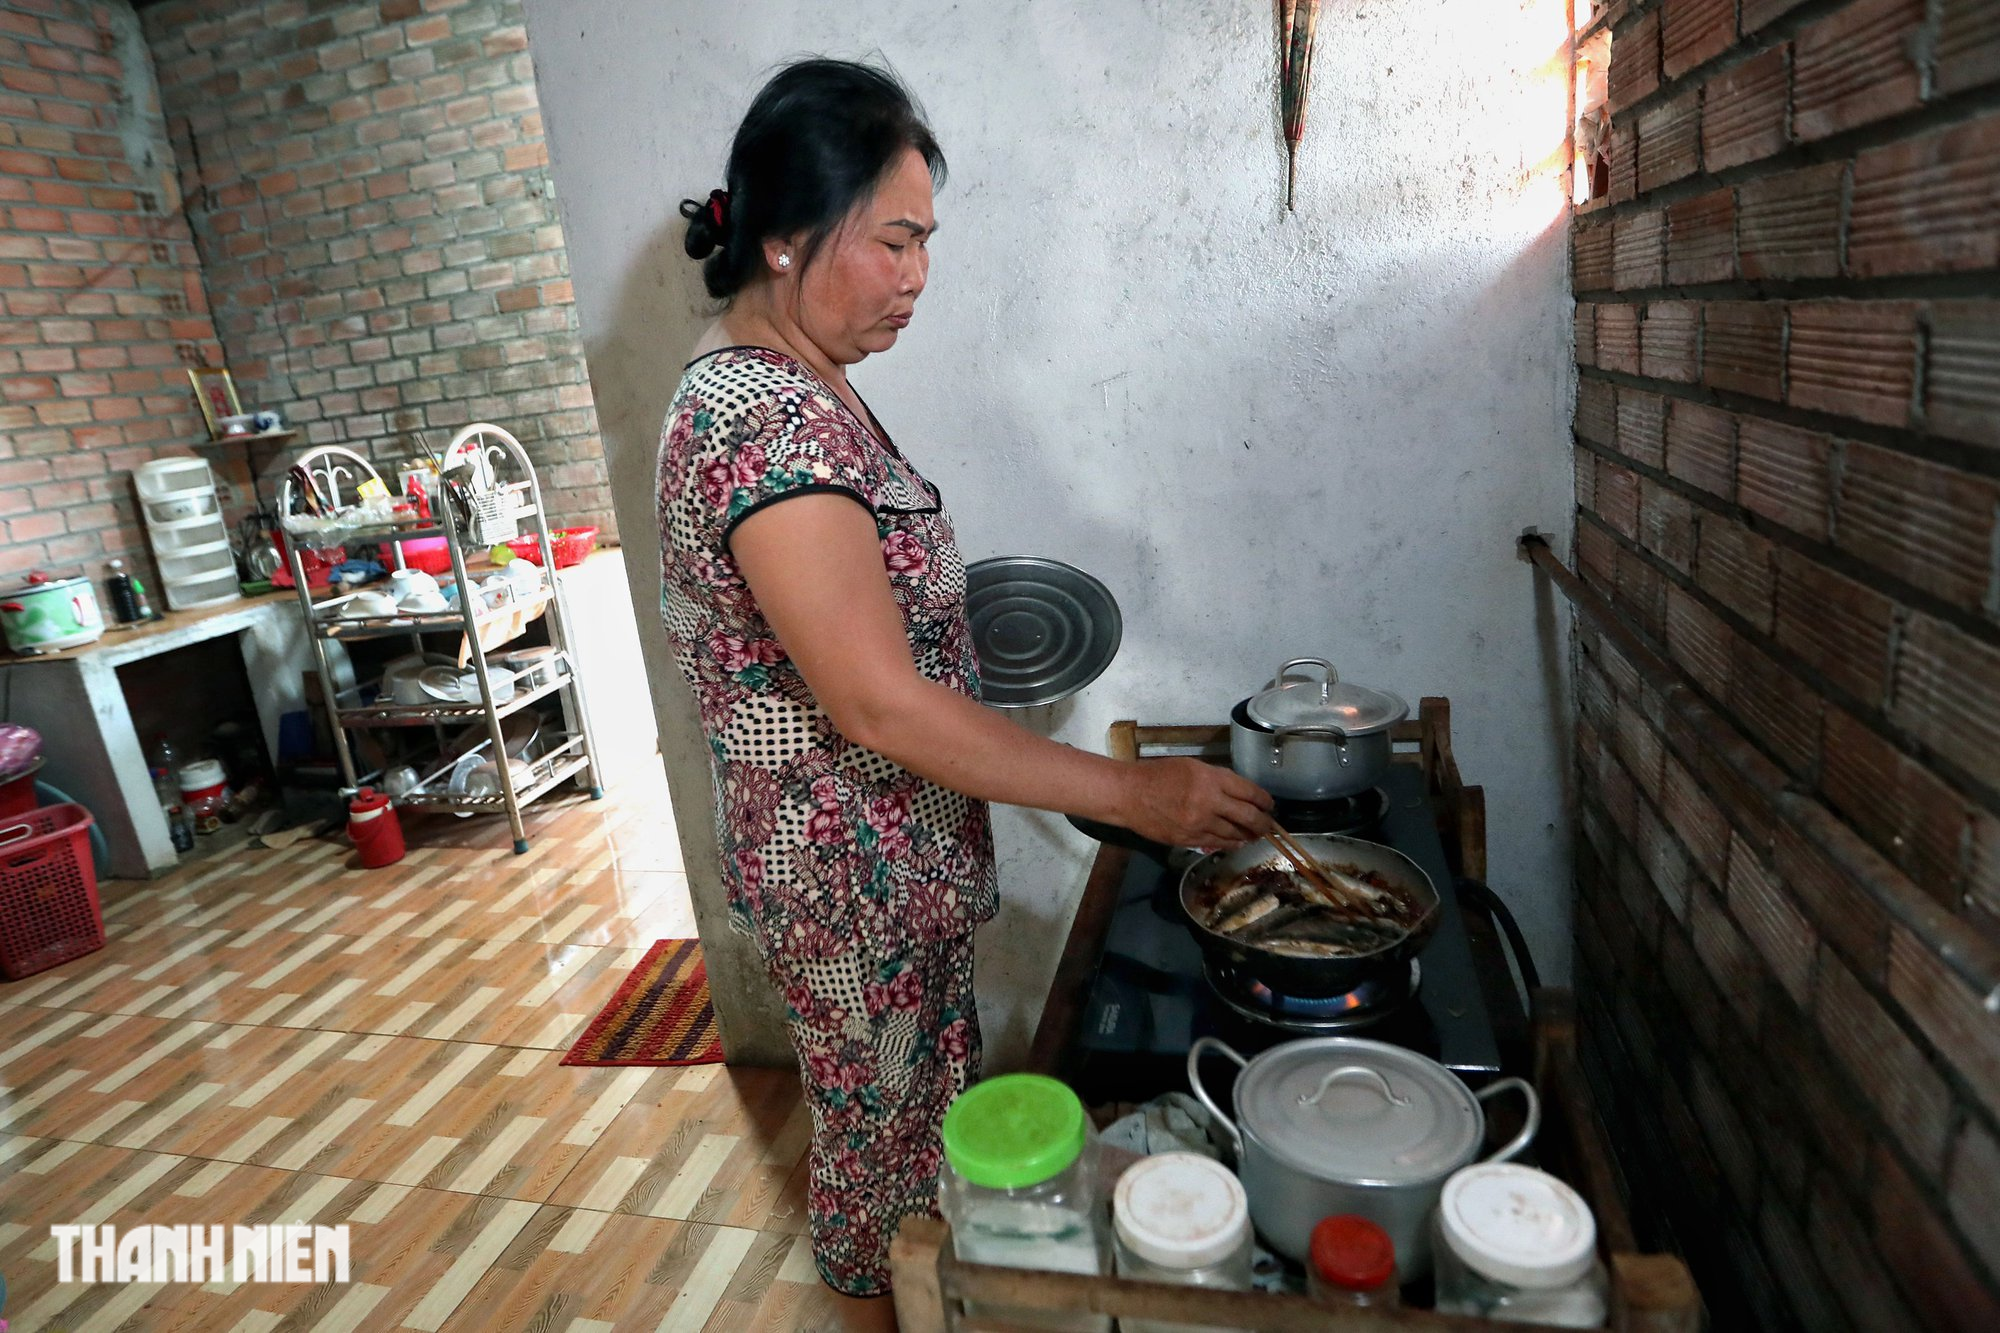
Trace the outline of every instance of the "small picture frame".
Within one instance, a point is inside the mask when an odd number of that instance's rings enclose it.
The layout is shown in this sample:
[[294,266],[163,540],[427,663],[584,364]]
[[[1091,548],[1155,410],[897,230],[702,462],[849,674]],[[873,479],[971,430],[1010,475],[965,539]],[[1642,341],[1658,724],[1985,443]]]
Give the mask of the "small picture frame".
[[212,441],[221,437],[220,419],[229,416],[242,415],[242,409],[230,373],[226,368],[189,368],[187,373]]

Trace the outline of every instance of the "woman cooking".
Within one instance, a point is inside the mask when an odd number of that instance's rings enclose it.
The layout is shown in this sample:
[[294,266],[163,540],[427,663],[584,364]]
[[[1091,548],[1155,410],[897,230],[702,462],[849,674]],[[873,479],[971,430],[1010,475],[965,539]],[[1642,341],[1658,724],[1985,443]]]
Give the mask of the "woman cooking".
[[849,383],[848,368],[893,346],[925,286],[943,156],[910,97],[890,74],[863,65],[814,58],[783,68],[756,96],[735,136],[723,189],[683,204],[687,249],[723,310],[694,348],[664,424],[658,488],[665,624],[699,704],[716,780],[720,842],[733,924],[751,935],[783,998],[815,1126],[810,1158],[809,1219],[818,1271],[835,1290],[858,1296],[887,1291],[887,1245],[903,1215],[935,1212],[942,1114],[978,1072],[980,1043],[972,986],[972,931],[998,908],[988,800],[1086,816],[1174,845],[1233,846],[1268,831],[1268,796],[1230,771],[1185,758],[1119,763],[1033,735],[980,705],[978,669],[964,612],[965,572],[942,501]]

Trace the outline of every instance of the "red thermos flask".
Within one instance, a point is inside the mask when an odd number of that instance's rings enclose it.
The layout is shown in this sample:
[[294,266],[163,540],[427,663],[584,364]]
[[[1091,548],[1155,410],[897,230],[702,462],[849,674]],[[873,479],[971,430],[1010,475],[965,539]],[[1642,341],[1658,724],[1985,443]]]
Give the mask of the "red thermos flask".
[[363,868],[378,868],[399,861],[405,855],[405,844],[397,815],[387,795],[365,786],[358,790],[349,807],[350,817],[348,833],[359,854]]

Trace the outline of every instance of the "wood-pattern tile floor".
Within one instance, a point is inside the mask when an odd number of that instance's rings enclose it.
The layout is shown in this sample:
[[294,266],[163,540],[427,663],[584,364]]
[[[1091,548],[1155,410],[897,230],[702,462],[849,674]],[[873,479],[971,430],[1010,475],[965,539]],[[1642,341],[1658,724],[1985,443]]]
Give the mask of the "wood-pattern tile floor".
[[[109,941],[103,951],[0,989],[0,1273],[9,1288],[4,1316],[17,1333],[348,1331],[402,1329],[608,1333],[612,1330],[892,1329],[889,1302],[845,1300],[819,1283],[802,1233],[808,1114],[791,1070],[563,1068],[560,1058],[653,940],[695,933],[663,783],[640,780],[601,802],[564,798],[530,811],[531,853],[514,857],[502,824],[487,819],[407,819],[409,856],[391,869],[360,871],[343,843],[315,841],[197,861],[159,880],[101,885]],[[352,1280],[344,1285],[58,1284],[52,1224],[349,1224]]]

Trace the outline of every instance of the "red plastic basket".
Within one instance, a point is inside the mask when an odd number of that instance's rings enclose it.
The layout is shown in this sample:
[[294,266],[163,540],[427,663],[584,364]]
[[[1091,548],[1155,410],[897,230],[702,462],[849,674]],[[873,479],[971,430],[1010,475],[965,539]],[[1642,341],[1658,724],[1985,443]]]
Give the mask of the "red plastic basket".
[[449,574],[452,568],[450,553],[446,538],[412,538],[400,544],[406,567],[429,573],[435,576]]
[[90,813],[76,804],[58,804],[34,810],[19,818],[0,821],[0,976],[16,981],[102,948],[105,939],[94,865],[89,848]]
[[[570,567],[582,562],[595,548],[598,529],[594,526],[552,531],[550,535],[557,569]],[[531,535],[505,543],[517,556],[537,565],[542,563],[539,539]]]

